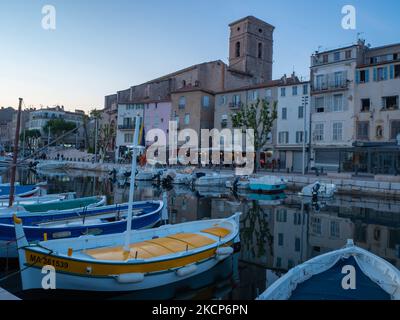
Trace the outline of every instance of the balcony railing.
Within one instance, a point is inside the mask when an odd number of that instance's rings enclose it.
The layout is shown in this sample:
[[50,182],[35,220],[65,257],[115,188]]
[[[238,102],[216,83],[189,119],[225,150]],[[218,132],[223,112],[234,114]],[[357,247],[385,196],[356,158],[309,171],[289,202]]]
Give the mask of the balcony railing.
[[329,82],[327,83],[325,82],[317,85],[312,88],[312,92],[315,93],[327,91],[340,90],[347,90],[349,87],[349,80],[345,80],[347,81],[333,82]]
[[135,129],[135,125],[133,124],[125,124],[121,125],[118,125],[118,129],[121,130],[133,130]]

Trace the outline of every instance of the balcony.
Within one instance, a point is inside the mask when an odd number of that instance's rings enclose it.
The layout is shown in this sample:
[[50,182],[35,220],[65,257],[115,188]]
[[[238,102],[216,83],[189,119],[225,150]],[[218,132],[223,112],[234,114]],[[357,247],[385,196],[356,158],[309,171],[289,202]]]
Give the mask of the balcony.
[[229,104],[229,108],[232,109],[241,109],[239,108],[243,107],[243,103],[241,102],[232,102],[230,103]]
[[346,80],[346,81],[322,83],[316,86],[312,87],[312,93],[314,94],[327,92],[336,91],[345,90],[349,89],[349,85],[350,81],[348,80]]
[[121,130],[133,130],[135,129],[135,125],[133,124],[125,124],[121,125],[118,125],[118,129]]

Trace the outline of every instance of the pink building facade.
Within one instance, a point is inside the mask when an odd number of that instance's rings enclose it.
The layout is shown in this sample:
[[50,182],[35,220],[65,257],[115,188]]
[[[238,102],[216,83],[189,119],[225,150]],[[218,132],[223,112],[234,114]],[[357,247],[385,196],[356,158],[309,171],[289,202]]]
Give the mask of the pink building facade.
[[[171,116],[171,101],[158,101],[156,102],[150,102],[145,104],[144,113],[144,130],[146,135],[152,129],[161,129],[165,134],[168,142],[168,131],[169,123]],[[146,146],[151,142],[146,140]]]

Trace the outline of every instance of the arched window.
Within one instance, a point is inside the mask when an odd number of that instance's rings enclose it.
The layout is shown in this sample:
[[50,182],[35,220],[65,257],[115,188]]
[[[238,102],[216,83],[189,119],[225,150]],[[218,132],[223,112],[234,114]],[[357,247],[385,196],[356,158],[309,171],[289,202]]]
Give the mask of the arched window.
[[240,57],[240,50],[241,50],[240,46],[241,46],[240,42],[237,42],[236,45],[236,57]]
[[260,43],[262,42],[258,43],[258,58],[261,59],[262,57],[262,43]]

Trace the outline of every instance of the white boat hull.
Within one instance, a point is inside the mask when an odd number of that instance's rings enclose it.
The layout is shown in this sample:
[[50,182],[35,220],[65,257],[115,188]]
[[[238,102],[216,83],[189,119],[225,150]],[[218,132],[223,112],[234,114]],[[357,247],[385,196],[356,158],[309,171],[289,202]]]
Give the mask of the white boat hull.
[[[233,256],[228,256],[224,259],[220,260],[213,258],[196,264],[196,269],[194,272],[184,275],[178,275],[177,270],[171,270],[167,272],[163,272],[145,275],[143,281],[135,283],[120,283],[115,276],[93,278],[95,277],[79,277],[73,276],[59,272],[56,273],[56,289],[61,290],[80,290],[85,291],[108,292],[122,292],[143,290],[166,285],[180,281],[200,274],[209,270],[227,258],[231,258]],[[32,267],[26,270],[23,274],[23,290],[42,289],[42,284],[41,284],[44,274],[41,273],[41,268]]]

